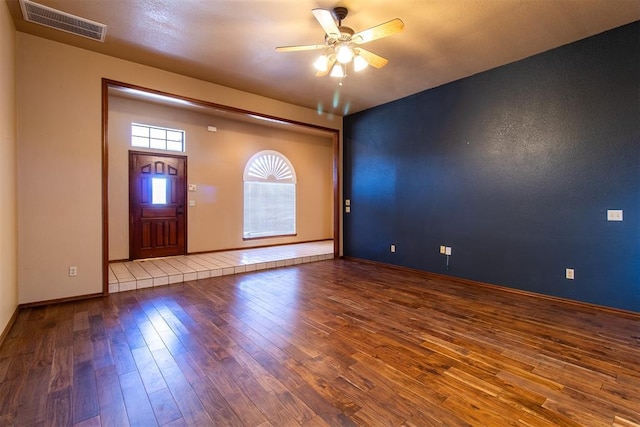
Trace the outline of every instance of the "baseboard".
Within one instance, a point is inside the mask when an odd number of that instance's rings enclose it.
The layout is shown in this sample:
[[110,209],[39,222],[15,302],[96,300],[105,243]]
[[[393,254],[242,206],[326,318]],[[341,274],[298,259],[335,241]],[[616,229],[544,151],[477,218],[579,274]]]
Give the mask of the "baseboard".
[[105,295],[102,293],[97,293],[93,294],[88,294],[71,297],[67,297],[63,298],[47,300],[21,304],[18,307],[19,309],[44,306],[63,303],[76,301],[89,299],[102,297]]
[[640,319],[640,313],[628,310],[611,307],[559,297],[528,291],[511,288],[503,286],[440,274],[407,267],[352,257],[343,256],[342,259],[389,268],[397,270],[419,274],[431,279],[438,280],[442,280],[492,289],[493,290],[537,298],[590,309],[614,314],[637,320]]
[[15,310],[1,334],[0,337],[0,346],[1,346],[8,335],[10,331],[16,320],[20,310],[20,309],[19,305]]
[[[251,246],[241,247],[222,249],[211,250],[205,251],[199,251],[187,252],[186,255],[197,255],[231,251],[242,250],[258,249],[272,247],[284,246],[301,244],[321,242],[328,241],[332,241],[335,239],[318,239],[316,240],[310,240],[295,242],[284,243],[280,243],[265,245]],[[109,263],[113,263],[128,262],[132,260],[128,259],[123,259],[109,260]]]
[[[274,247],[296,245],[301,244],[314,243],[326,241],[332,241],[335,239],[319,239],[315,240],[309,240],[293,242],[272,244],[241,247],[222,249],[213,250],[205,251],[200,251],[188,252],[187,255],[196,255],[213,253],[243,250],[257,249]],[[272,237],[265,237],[268,238],[274,238]]]

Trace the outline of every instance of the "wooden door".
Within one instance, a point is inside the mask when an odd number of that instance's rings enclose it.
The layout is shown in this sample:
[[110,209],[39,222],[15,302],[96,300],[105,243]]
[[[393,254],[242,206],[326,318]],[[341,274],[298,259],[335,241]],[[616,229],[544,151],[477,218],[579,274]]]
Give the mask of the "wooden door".
[[186,189],[186,157],[136,152],[130,152],[129,159],[130,238],[130,259],[139,259],[178,255],[186,254],[186,218],[185,211]]

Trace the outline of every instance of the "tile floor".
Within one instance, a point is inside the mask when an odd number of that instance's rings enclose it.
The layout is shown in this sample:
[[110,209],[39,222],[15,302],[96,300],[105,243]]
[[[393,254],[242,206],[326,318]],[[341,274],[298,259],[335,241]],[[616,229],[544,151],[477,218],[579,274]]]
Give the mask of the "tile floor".
[[293,265],[324,260],[333,258],[333,240],[260,248],[238,250],[143,260],[110,263],[109,278],[109,292],[113,293],[149,287],[159,286],[224,275],[234,274]]

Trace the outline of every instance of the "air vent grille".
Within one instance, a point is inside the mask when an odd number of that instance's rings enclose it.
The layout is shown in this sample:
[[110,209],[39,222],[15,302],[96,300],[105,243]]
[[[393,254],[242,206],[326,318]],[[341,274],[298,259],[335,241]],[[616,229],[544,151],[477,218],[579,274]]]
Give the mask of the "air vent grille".
[[20,0],[23,16],[26,21],[42,25],[98,41],[103,42],[106,34],[106,25],[92,21],[50,8],[28,0]]

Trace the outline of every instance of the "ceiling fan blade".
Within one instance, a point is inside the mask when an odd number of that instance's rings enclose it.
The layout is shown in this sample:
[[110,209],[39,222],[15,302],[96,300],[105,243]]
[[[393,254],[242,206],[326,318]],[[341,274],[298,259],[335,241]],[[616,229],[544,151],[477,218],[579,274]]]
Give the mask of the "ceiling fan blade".
[[361,48],[357,48],[356,50],[358,54],[364,58],[370,66],[377,68],[381,68],[385,66],[388,62],[388,60],[378,55],[366,50]]
[[324,71],[318,71],[316,74],[316,76],[320,77],[328,75],[331,71],[336,61],[335,57],[331,58],[330,58],[327,69]]
[[352,36],[352,41],[357,44],[363,44],[371,41],[389,36],[401,32],[404,28],[404,24],[402,20],[396,18],[386,22],[357,33]]
[[276,47],[276,51],[281,52],[301,51],[312,50],[318,50],[327,48],[327,45],[321,44],[323,45],[319,45],[315,44],[317,45],[302,45],[286,46]]
[[340,31],[337,26],[331,11],[323,9],[313,9],[312,12],[314,16],[321,26],[327,35],[332,38],[337,39],[340,37]]

